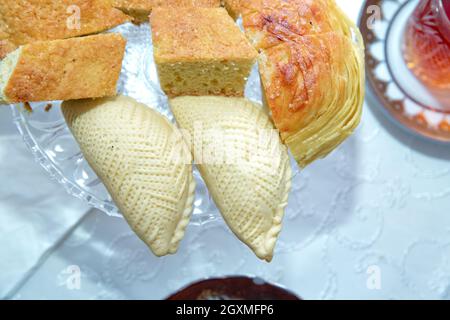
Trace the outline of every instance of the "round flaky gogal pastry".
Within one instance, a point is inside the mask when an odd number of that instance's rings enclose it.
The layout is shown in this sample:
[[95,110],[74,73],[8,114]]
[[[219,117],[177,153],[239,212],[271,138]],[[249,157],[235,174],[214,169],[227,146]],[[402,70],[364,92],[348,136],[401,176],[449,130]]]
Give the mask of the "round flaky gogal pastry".
[[240,0],[239,3],[243,21],[243,26],[248,37],[254,46],[258,49],[268,48],[284,42],[293,41],[302,36],[332,32],[337,32],[343,35],[350,36],[352,31],[350,27],[347,23],[343,23],[343,14],[333,0]]
[[162,256],[175,253],[183,236],[193,210],[195,183],[192,172],[192,156],[178,129],[164,117],[150,108],[128,97],[120,96],[93,100],[78,100],[63,102],[62,109],[64,116],[86,159],[102,181],[131,227],[144,242],[148,245],[155,255]]
[[242,16],[244,29],[251,42],[261,52],[258,60],[265,101],[271,112],[272,117],[284,141],[301,167],[305,167],[312,162],[329,154],[354,131],[360,122],[364,97],[364,53],[361,33],[336,4],[334,0],[238,0],[233,2],[234,11],[238,10]]
[[292,175],[288,153],[272,123],[260,106],[244,98],[204,96],[205,97],[181,97],[170,100],[170,105],[180,127],[184,130],[183,134],[189,142],[197,165],[215,202],[228,225],[238,238],[250,247],[260,259],[271,261],[277,238],[281,230],[284,211],[288,201]]
[[300,38],[295,42],[286,42],[268,49],[262,50],[259,58],[260,72],[265,94],[265,99],[271,111],[272,117],[282,137],[300,166],[304,167],[319,158],[325,157],[349,136],[351,135],[360,122],[364,97],[364,76],[362,58],[357,48],[352,44],[351,40],[337,33],[328,33],[319,35],[305,36]]

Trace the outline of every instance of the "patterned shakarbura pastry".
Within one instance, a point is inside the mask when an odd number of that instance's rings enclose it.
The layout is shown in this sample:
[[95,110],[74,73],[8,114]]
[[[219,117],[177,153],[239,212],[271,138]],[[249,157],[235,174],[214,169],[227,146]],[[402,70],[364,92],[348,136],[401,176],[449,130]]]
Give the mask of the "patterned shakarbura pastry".
[[31,0],[0,0],[0,59],[19,46],[41,40],[48,40],[63,39],[72,37],[98,33],[131,20],[128,16],[111,6],[110,0],[59,0],[55,1]]
[[283,140],[288,146],[300,166],[304,167],[317,159],[324,157],[332,151],[352,133],[360,122],[364,97],[364,53],[361,35],[356,27],[345,15],[333,0],[239,0],[235,8],[240,11],[246,33],[253,45],[260,51],[259,62],[260,71],[265,97],[265,102],[270,108],[275,125],[280,131]]
[[170,101],[170,105],[180,127],[188,132],[195,160],[213,198],[228,225],[238,238],[250,247],[260,259],[271,261],[275,245],[282,226],[282,221],[291,185],[291,169],[287,149],[281,142],[279,135],[268,117],[257,104],[243,98],[234,98],[205,96],[203,97],[179,97]]
[[193,209],[195,182],[192,172],[192,157],[188,148],[177,128],[161,115],[150,108],[126,96],[93,100],[76,100],[64,102],[62,108],[65,119],[88,162],[107,188],[115,202],[134,231],[151,249],[155,255],[160,256],[175,253],[183,236]]

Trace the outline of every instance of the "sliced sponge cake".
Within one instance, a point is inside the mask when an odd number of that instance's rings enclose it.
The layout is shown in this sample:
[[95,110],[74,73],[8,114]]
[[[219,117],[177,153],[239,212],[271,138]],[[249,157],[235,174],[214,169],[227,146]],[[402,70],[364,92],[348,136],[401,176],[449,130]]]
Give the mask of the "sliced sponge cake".
[[184,95],[199,96],[206,95],[243,96],[246,82],[257,55],[257,53],[224,8],[179,8],[175,10],[170,8],[155,8],[152,12],[150,21],[153,35],[154,55],[162,88],[171,97]]

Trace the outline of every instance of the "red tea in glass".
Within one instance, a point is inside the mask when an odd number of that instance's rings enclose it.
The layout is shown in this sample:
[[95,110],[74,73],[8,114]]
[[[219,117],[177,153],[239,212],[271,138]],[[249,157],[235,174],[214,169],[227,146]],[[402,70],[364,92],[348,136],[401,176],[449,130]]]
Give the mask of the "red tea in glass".
[[425,85],[433,90],[445,90],[450,96],[450,0],[421,0],[410,19],[405,31],[404,56],[409,68]]

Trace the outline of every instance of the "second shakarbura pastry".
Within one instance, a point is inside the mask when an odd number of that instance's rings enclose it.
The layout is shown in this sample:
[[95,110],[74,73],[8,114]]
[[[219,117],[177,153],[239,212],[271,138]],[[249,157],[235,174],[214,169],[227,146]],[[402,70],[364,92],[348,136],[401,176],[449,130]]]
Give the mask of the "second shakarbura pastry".
[[291,171],[288,153],[272,123],[258,105],[244,98],[233,98],[206,96],[204,97],[179,97],[170,101],[171,108],[181,128],[187,131],[196,162],[212,196],[227,223],[236,236],[251,248],[259,258],[271,261],[277,238],[282,228],[282,221],[291,185]]
[[157,256],[175,253],[183,236],[193,209],[195,183],[192,173],[192,157],[178,129],[165,118],[150,108],[126,96],[93,100],[81,100],[64,102],[62,108],[64,116],[86,159],[107,188],[115,202],[132,228]]

